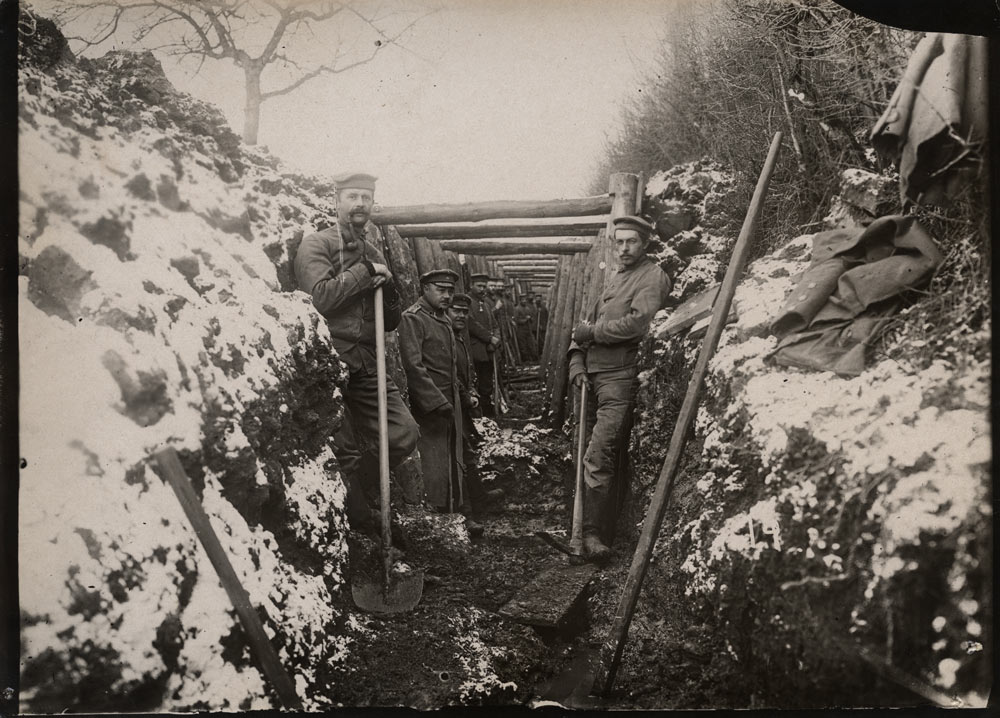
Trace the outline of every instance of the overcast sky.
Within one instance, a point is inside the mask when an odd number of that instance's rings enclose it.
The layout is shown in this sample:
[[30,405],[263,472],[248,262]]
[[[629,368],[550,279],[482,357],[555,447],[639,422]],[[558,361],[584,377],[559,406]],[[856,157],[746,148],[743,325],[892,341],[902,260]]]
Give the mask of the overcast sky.
[[[425,0],[440,8],[405,35],[405,51],[391,46],[373,61],[342,74],[315,79],[290,95],[269,100],[263,107],[259,141],[291,166],[309,173],[333,174],[346,170],[367,170],[379,176],[377,200],[384,204],[513,199],[545,199],[583,195],[601,157],[605,137],[615,132],[621,101],[637,92],[641,76],[652,69],[665,23],[683,0]],[[242,73],[224,62],[207,62],[197,75],[165,57],[164,66],[169,78],[181,89],[219,105],[238,133],[242,126]],[[409,0],[400,3],[399,23],[418,6]]]

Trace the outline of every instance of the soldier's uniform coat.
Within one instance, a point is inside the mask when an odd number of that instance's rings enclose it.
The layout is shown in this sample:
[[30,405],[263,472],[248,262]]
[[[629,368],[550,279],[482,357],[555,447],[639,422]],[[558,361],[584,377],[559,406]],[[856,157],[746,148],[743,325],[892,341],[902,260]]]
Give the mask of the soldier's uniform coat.
[[585,485],[584,514],[584,530],[607,533],[610,516],[607,507],[609,494],[615,487],[616,446],[630,426],[638,373],[637,360],[638,348],[656,312],[663,307],[671,289],[671,282],[662,269],[647,256],[631,267],[621,268],[614,273],[590,310],[587,318],[593,322],[594,341],[585,347],[573,342],[570,346],[569,376],[571,383],[580,373],[585,373],[593,385],[587,420],[590,438],[583,461]]
[[[341,429],[334,438],[335,452],[348,484],[348,514],[352,521],[365,521],[368,513],[360,483],[362,449],[359,442],[378,447],[378,430],[377,368],[375,346],[374,264],[385,264],[385,260],[378,248],[382,238],[375,224],[367,223],[361,236],[355,237],[350,225],[339,222],[328,228],[305,237],[298,248],[294,262],[294,271],[299,288],[311,295],[314,307],[326,318],[332,343],[350,373],[343,391],[347,410]],[[417,447],[418,428],[391,378],[387,376],[387,406],[390,466],[396,466]],[[383,306],[386,332],[395,329],[400,321],[400,302],[394,282],[388,282],[383,288]]]
[[[422,296],[403,312],[398,334],[401,355],[407,378],[410,404],[420,428],[419,446],[426,498],[428,503],[441,510],[456,511],[462,504],[461,446],[462,426],[461,398],[457,372],[457,353],[452,325],[444,312],[435,312]],[[444,421],[433,411],[447,405],[454,409],[453,421]]]

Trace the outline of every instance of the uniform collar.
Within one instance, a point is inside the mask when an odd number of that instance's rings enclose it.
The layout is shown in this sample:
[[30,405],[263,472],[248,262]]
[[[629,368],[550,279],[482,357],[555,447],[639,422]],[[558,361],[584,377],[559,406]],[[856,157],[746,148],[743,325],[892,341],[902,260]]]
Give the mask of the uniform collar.
[[418,300],[421,309],[437,319],[442,319],[450,325],[452,323],[447,318],[445,310],[435,311],[427,301],[425,297],[421,295]]
[[630,267],[627,267],[620,265],[617,270],[618,273],[624,273],[636,270],[643,266],[648,262],[652,261],[647,253],[640,260]]
[[[352,226],[349,221],[346,222],[338,218],[338,227],[343,241],[346,242],[350,241],[354,239],[354,235],[352,231]],[[358,240],[362,242],[367,239],[368,227],[367,222],[362,230]]]

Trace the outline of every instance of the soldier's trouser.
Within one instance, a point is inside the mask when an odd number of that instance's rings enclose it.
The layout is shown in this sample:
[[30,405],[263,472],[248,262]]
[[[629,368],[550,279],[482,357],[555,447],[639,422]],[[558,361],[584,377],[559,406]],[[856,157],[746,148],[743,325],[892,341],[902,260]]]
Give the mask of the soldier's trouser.
[[492,357],[486,361],[474,361],[474,364],[477,377],[477,390],[483,415],[491,418],[495,416],[495,411],[493,403],[494,381],[494,366]]
[[473,515],[478,515],[486,509],[485,491],[480,477],[478,463],[478,455],[475,448],[476,436],[471,429],[473,425],[473,418],[468,410],[463,409],[463,422],[462,453],[464,468],[464,474],[467,491],[467,505]]
[[625,438],[624,434],[635,403],[638,370],[636,366],[588,374],[593,386],[588,397],[587,426],[590,437],[583,459],[584,473],[584,508],[583,527],[585,533],[603,534],[612,517],[607,515],[610,494],[615,480],[616,450]]
[[[344,422],[334,438],[335,453],[341,466],[347,492],[347,502],[346,509],[349,521],[355,526],[360,526],[370,519],[369,511],[361,481],[364,445],[376,452],[375,472],[377,477],[378,421],[377,376],[358,371],[351,374],[343,393],[346,407]],[[416,448],[419,435],[418,425],[403,402],[400,393],[391,378],[387,376],[387,411],[389,458],[390,468],[397,466]]]

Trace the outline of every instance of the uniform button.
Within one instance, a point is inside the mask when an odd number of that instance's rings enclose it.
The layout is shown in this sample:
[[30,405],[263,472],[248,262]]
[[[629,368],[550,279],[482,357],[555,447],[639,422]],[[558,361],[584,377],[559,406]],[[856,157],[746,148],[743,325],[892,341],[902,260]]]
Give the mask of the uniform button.
[[810,289],[814,289],[817,287],[817,283],[816,282],[812,282],[808,284],[808,288]]

